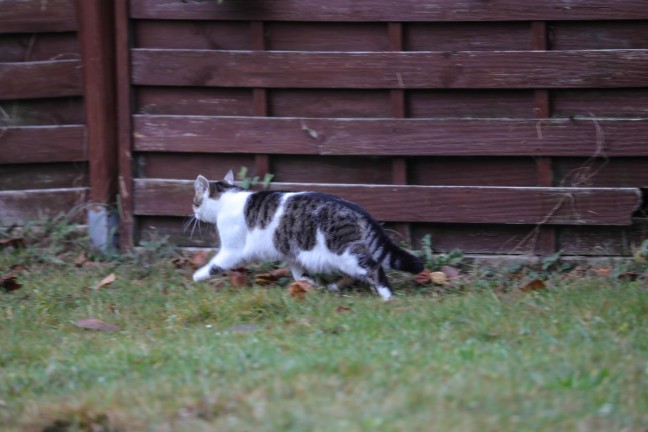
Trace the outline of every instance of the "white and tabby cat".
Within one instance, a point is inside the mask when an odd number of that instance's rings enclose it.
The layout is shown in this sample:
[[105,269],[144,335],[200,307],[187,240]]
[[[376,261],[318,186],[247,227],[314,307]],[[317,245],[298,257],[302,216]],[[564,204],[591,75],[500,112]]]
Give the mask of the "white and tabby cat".
[[222,181],[210,182],[203,176],[196,178],[193,208],[195,219],[215,224],[220,236],[221,246],[219,252],[204,266],[194,273],[193,280],[200,281],[250,261],[286,261],[295,280],[308,280],[306,273],[338,272],[357,280],[371,284],[384,300],[391,299],[392,293],[384,269],[389,268],[415,273],[422,271],[423,265],[422,261],[394,244],[388,237],[379,223],[365,210],[355,204],[332,195],[312,192],[248,191],[235,186],[231,170]]

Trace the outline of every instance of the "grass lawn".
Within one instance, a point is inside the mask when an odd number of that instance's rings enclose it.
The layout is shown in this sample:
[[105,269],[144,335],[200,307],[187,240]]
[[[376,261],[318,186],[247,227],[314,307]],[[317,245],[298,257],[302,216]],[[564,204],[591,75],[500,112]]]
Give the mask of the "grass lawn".
[[[301,300],[290,296],[285,286],[236,288],[224,283],[192,283],[189,268],[177,269],[167,254],[158,251],[97,264],[81,259],[74,263],[79,250],[44,250],[34,246],[0,249],[0,276],[18,263],[26,266],[13,269],[23,287],[11,292],[0,291],[0,430],[86,431],[376,431],[644,431],[648,426],[648,292],[645,279],[630,282],[607,278],[549,278],[546,290],[496,292],[497,276],[469,281],[461,292],[440,293],[432,288],[416,288],[412,278],[402,281],[394,302],[385,303],[368,292],[353,290],[338,294],[311,291]],[[112,332],[86,330],[74,324],[89,317],[119,326]],[[115,281],[97,289],[98,282],[113,272]]]

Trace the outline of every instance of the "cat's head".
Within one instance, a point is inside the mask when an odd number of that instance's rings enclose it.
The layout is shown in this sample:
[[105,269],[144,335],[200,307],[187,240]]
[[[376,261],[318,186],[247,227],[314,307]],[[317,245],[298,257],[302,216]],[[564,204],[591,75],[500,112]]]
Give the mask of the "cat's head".
[[224,176],[223,180],[210,182],[208,179],[201,175],[198,176],[194,184],[194,195],[192,207],[196,218],[200,220],[207,221],[210,219],[208,213],[209,202],[217,201],[220,197],[222,193],[238,189],[235,185],[233,172],[231,170]]

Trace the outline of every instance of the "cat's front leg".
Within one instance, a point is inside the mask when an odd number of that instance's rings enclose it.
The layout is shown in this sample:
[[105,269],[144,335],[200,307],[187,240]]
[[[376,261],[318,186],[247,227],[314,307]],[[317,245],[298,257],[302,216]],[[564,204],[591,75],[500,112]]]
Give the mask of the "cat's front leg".
[[240,260],[237,256],[232,254],[221,251],[205,265],[193,273],[193,280],[196,282],[203,281],[211,277],[219,274],[236,266]]
[[197,270],[193,275],[193,280],[196,282],[203,281],[211,277],[223,272],[224,270],[209,263]]

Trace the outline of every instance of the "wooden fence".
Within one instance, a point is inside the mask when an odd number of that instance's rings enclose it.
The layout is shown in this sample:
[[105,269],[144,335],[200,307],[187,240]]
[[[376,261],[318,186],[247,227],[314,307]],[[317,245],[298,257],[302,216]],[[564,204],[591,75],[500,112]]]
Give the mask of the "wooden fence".
[[[65,60],[50,52],[45,65],[33,65],[33,34],[24,35],[22,58],[6,58],[11,49],[0,47],[0,65],[0,86],[12,89],[0,96],[22,107],[27,98],[58,97],[74,105],[81,115],[84,94],[87,115],[67,123],[56,119],[47,130],[9,126],[2,138],[1,170],[14,173],[2,189],[13,189],[20,172],[38,172],[47,162],[58,175],[71,165],[95,202],[110,203],[117,184],[122,218],[122,244],[126,247],[151,234],[168,235],[180,245],[212,245],[215,237],[205,229],[191,238],[182,230],[183,218],[191,212],[191,181],[199,173],[218,179],[230,168],[249,167],[249,175],[275,174],[274,188],[330,191],[357,201],[409,241],[430,233],[435,250],[460,249],[467,253],[563,253],[573,255],[626,255],[647,236],[646,205],[639,188],[648,188],[648,4],[643,1],[581,1],[549,0],[531,5],[511,0],[484,3],[471,1],[299,0],[203,0],[150,0],[78,1],[79,20],[70,19],[75,2],[50,0],[31,4],[57,6],[56,13],[46,14],[55,27],[44,29],[37,13],[0,17],[2,31],[12,33],[1,41],[17,40],[16,32],[59,32],[37,40],[63,38],[75,42],[76,22],[80,22],[86,87],[80,87],[80,59]],[[38,93],[43,74],[60,79],[45,86],[60,93]],[[44,133],[51,144],[45,147],[35,134]],[[77,185],[68,182],[54,185],[67,190]],[[27,70],[37,75],[33,82],[27,81]],[[15,85],[12,74],[26,85]]]

